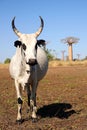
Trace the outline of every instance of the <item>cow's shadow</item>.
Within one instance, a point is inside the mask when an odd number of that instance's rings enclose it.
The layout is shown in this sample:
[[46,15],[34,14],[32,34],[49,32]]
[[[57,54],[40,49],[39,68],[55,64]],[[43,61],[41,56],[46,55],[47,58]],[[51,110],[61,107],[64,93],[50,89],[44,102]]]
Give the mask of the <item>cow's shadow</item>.
[[50,117],[50,118],[54,117],[61,118],[62,119],[67,118],[73,114],[76,113],[75,110],[72,109],[72,105],[68,103],[55,103],[47,105],[46,105],[39,109],[38,110],[37,112],[38,116],[42,117],[43,118]]

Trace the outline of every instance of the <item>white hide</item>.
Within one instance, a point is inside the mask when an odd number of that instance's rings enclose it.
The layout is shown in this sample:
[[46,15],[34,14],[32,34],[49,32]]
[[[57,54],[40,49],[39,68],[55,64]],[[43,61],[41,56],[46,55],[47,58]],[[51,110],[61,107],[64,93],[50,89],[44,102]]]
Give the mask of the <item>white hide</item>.
[[36,73],[34,70],[36,69],[37,72],[37,81],[41,80],[43,78],[47,71],[48,67],[48,60],[45,52],[42,48],[38,46],[37,51],[37,64],[35,66],[31,66],[31,68],[28,64],[27,66],[25,59],[24,60],[22,55],[21,54],[21,46],[20,48],[18,47],[17,47],[15,55],[13,56],[11,60],[10,66],[9,70],[10,68],[10,74],[13,79],[18,79],[20,80],[21,79],[26,81],[21,81],[26,83],[27,81],[27,76],[29,77],[29,74],[27,75],[26,70],[30,71],[30,78],[33,78],[29,80],[29,81],[33,80],[34,76],[33,77],[32,74],[34,75],[34,73]]

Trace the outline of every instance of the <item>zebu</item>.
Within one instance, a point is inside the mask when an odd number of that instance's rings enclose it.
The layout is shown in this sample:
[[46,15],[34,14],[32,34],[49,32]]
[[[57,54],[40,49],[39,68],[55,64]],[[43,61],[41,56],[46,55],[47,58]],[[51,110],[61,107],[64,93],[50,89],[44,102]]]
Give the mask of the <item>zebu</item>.
[[[42,18],[40,17],[41,22],[41,26],[39,28],[35,33],[31,34],[23,34],[16,28],[14,23],[15,17],[14,18],[12,21],[12,28],[15,33],[19,38],[14,44],[16,48],[16,52],[14,56],[12,58],[10,63],[10,67],[9,68],[11,77],[14,79],[15,83],[16,91],[17,93],[18,107],[17,122],[22,122],[22,117],[21,113],[22,109],[22,105],[23,101],[22,102],[21,88],[25,89],[27,91],[28,101],[28,108],[31,112],[31,116],[34,122],[37,118],[37,114],[36,116],[37,109],[36,104],[36,92],[38,84],[38,83],[45,75],[47,71],[48,67],[48,60],[45,51],[37,44],[39,43],[40,45],[41,41],[37,40],[38,35],[39,36],[43,29],[44,23]],[[43,43],[43,40],[42,41]]]

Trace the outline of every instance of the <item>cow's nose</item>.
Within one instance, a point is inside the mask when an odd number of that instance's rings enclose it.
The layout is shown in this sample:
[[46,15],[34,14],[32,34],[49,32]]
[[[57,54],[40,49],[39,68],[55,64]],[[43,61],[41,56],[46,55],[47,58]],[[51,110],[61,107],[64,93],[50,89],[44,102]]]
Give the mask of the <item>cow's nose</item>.
[[30,60],[26,63],[32,66],[37,64],[37,60],[35,59],[28,59]]

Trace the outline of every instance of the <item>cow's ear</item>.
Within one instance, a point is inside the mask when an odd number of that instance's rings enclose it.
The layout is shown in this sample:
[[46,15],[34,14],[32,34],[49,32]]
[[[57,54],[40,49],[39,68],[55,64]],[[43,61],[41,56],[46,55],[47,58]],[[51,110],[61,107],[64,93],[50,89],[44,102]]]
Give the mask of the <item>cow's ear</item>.
[[42,40],[37,40],[37,45],[39,45],[40,47],[40,45],[44,46],[45,44],[45,40],[44,40],[40,39]]
[[18,40],[14,42],[14,46],[16,47],[19,46],[19,48],[22,44],[20,40],[19,42]]

